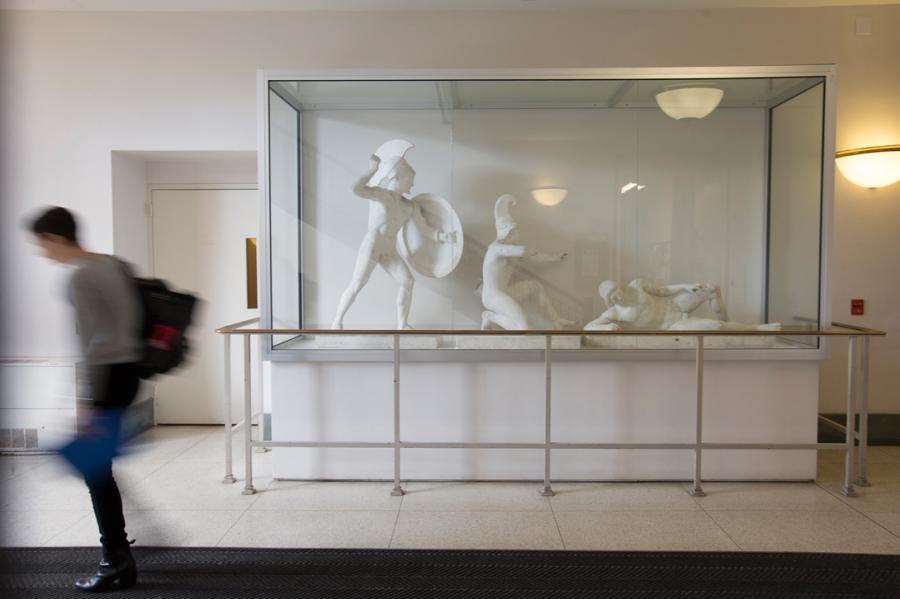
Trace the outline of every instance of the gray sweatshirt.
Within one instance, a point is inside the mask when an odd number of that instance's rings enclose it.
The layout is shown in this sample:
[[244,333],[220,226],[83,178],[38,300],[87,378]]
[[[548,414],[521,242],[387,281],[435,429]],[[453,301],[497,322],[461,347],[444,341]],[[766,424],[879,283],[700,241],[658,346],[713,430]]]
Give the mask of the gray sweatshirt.
[[135,284],[126,272],[122,263],[111,256],[96,253],[72,263],[76,268],[69,281],[68,296],[75,309],[77,329],[86,364],[90,366],[134,362],[142,358],[142,343],[139,337],[143,318],[141,304]]

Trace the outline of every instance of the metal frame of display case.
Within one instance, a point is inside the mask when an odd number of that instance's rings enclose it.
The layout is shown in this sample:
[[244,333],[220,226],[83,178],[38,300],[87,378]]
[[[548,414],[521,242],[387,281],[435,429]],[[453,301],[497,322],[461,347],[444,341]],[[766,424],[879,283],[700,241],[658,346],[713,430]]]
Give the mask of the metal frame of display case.
[[[257,80],[260,216],[260,311],[262,327],[267,330],[272,328],[271,223],[269,168],[269,83],[281,81],[361,81],[548,80],[603,80],[702,79],[797,77],[822,77],[825,82],[822,146],[824,159],[822,163],[820,234],[819,322],[830,322],[829,261],[832,233],[834,182],[834,161],[826,158],[834,154],[835,138],[836,96],[835,91],[836,71],[834,65],[780,66],[562,69],[372,70],[258,70]],[[427,362],[538,361],[542,359],[542,350],[526,349],[418,349],[404,351],[407,361]],[[395,358],[389,350],[275,349],[269,334],[262,344],[262,358],[269,361],[390,362]],[[653,359],[688,359],[684,349],[655,349],[553,350],[558,361],[575,361]],[[818,348],[769,349],[765,348],[712,350],[708,359],[763,360],[823,360],[830,354],[826,342],[821,342]],[[298,335],[306,334],[306,329],[283,329]],[[786,98],[780,97],[774,100],[779,103]]]
[[[555,449],[617,449],[694,450],[695,458],[691,495],[702,496],[702,450],[741,449],[787,450],[822,449],[839,450],[845,453],[842,495],[855,497],[854,484],[867,487],[866,461],[868,405],[869,345],[871,336],[885,336],[884,331],[834,324],[835,328],[821,330],[787,329],[781,333],[798,336],[847,337],[849,341],[848,362],[848,380],[845,441],[841,443],[714,443],[703,441],[704,367],[705,337],[772,336],[772,331],[687,330],[675,332],[666,330],[575,331],[571,330],[343,330],[247,328],[259,321],[254,319],[216,329],[224,337],[225,379],[224,407],[225,417],[225,483],[235,483],[232,467],[232,434],[242,428],[244,435],[245,483],[243,494],[254,494],[252,448],[296,447],[301,448],[393,448],[394,472],[392,495],[402,495],[401,476],[401,449],[543,449],[545,459],[542,495],[554,495],[551,484],[551,452]],[[402,354],[400,344],[401,337],[422,335],[491,336],[514,336],[543,337],[546,343],[543,351],[545,374],[545,438],[543,443],[435,442],[405,442],[401,440],[400,417],[400,370]],[[551,344],[554,336],[668,336],[693,337],[696,374],[695,399],[695,441],[690,443],[555,443],[551,437],[552,409],[552,362],[555,351]],[[325,442],[252,440],[253,410],[251,392],[251,337],[277,334],[390,336],[393,340],[393,440],[382,442]],[[233,425],[231,401],[231,335],[243,336],[243,419]],[[858,477],[853,481],[855,443],[859,441]],[[858,386],[860,431],[854,431]]]

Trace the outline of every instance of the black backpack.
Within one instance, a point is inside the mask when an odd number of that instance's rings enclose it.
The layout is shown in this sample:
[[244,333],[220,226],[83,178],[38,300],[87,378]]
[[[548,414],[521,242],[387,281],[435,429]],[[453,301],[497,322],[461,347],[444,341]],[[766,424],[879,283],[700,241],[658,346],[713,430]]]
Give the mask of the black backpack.
[[198,298],[190,294],[171,291],[163,280],[135,277],[129,265],[122,263],[129,277],[133,280],[137,289],[143,312],[142,326],[140,336],[143,346],[143,357],[138,364],[141,378],[148,379],[157,374],[166,373],[183,363],[188,351],[186,332],[191,322]]

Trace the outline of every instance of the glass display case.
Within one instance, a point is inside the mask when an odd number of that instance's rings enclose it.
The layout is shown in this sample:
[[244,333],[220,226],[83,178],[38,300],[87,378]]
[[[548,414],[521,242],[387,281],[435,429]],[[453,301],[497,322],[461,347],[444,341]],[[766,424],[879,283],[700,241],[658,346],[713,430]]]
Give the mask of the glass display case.
[[[553,346],[578,352],[679,347],[691,342],[676,335],[679,329],[767,330],[771,336],[706,337],[710,346],[725,349],[817,349],[816,337],[790,337],[788,328],[816,328],[828,319],[824,277],[828,243],[833,149],[832,73],[829,67],[614,71],[378,74],[260,73],[260,176],[266,203],[262,231],[262,321],[264,328],[433,329],[442,333],[404,338],[403,348],[427,350],[503,349],[520,350],[544,347],[542,338],[453,336],[452,330],[493,329],[619,330],[622,335],[557,337]],[[268,352],[385,349],[392,339],[350,335],[273,335]],[[671,329],[672,337],[628,337],[632,328]]]

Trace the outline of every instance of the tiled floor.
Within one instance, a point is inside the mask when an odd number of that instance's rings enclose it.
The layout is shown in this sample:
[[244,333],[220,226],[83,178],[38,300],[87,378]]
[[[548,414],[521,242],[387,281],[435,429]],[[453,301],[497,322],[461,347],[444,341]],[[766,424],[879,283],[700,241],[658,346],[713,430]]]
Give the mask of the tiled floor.
[[[222,439],[219,427],[178,427],[159,427],[140,436],[131,446],[132,452],[116,464],[117,478],[123,491],[129,535],[143,545],[217,546],[580,549],[772,551],[821,551],[900,554],[900,447],[870,447],[870,488],[859,489],[860,498],[841,497],[842,462],[839,454],[822,452],[817,483],[706,483],[707,497],[691,498],[684,483],[556,483],[556,497],[542,497],[536,483],[408,483],[405,497],[390,497],[390,483],[339,483],[276,481],[271,479],[270,454],[254,453],[256,496],[241,495],[241,485],[223,484]],[[2,546],[65,546],[97,544],[97,533],[86,488],[52,456],[0,457]],[[239,477],[243,449],[237,438],[233,449]]]

